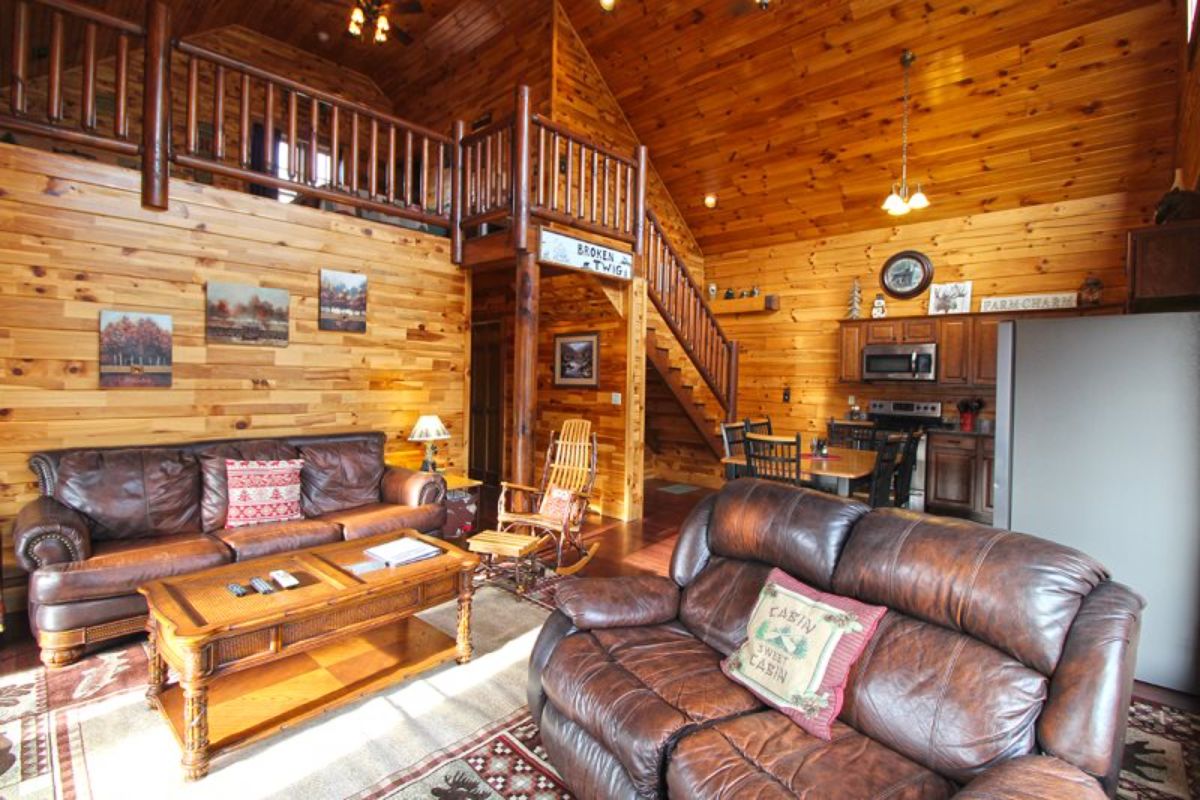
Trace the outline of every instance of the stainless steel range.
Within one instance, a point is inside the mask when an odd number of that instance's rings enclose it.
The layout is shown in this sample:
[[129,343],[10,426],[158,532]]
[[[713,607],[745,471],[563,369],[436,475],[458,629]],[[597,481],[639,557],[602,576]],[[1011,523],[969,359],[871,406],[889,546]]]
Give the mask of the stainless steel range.
[[[874,422],[878,430],[909,432],[943,427],[941,416],[943,405],[939,402],[885,400],[871,400],[868,406],[868,420]],[[909,508],[917,511],[924,511],[927,437],[922,437],[918,446],[915,466],[910,494]]]

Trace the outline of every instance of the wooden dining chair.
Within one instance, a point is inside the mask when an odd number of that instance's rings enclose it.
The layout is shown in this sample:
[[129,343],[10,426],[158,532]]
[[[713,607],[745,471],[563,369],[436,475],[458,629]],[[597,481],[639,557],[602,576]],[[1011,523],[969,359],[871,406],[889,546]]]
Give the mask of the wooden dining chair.
[[894,506],[899,507],[907,507],[911,497],[911,488],[917,460],[917,453],[921,440],[924,435],[923,430],[909,434],[903,445],[899,462],[894,479]]
[[744,440],[748,471],[752,477],[810,488],[814,488],[812,483],[803,477],[802,466],[802,441],[799,432],[792,437],[747,433]]
[[763,417],[757,419],[749,418],[745,418],[743,424],[745,434],[773,435],[773,425],[770,417]]
[[907,434],[893,434],[880,439],[881,443],[876,452],[876,461],[871,475],[865,482],[865,491],[858,496],[874,508],[891,506],[893,483],[901,452],[908,438]]
[[[728,422],[720,424],[721,438],[725,457],[745,457],[743,442],[745,422]],[[748,475],[748,467],[728,463],[725,467],[725,480],[731,480]]]

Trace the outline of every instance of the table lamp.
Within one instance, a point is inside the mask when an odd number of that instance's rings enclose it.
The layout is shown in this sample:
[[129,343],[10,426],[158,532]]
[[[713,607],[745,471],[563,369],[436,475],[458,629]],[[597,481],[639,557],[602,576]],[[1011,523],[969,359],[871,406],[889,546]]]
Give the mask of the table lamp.
[[442,440],[449,440],[451,435],[439,417],[435,415],[421,415],[410,433],[409,441],[425,443],[425,456],[420,468],[423,472],[436,472],[436,465],[434,457],[437,450],[434,442]]

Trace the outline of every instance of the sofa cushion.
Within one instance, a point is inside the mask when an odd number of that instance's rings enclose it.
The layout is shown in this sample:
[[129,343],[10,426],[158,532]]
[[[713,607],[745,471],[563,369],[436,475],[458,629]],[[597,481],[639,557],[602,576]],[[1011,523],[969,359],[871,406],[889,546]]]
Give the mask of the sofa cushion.
[[843,706],[845,684],[851,668],[866,647],[886,609],[816,590],[776,569],[772,571],[750,618],[745,642],[721,664],[726,673],[811,734],[827,741],[831,738],[831,725]]
[[109,540],[169,536],[201,531],[201,522],[199,509],[200,477],[198,463],[194,456],[181,450],[162,448],[132,448],[111,450],[80,450],[65,454],[59,459],[53,495],[55,499],[87,516],[94,524],[91,537],[96,540]]
[[302,506],[305,516],[312,517],[381,502],[380,485],[385,469],[383,458],[383,442],[381,436],[308,444],[300,446],[300,454],[305,460],[302,476]]
[[1037,750],[1036,725],[1047,696],[1047,678],[1007,655],[971,637],[892,611],[883,618],[870,644],[850,674],[840,719],[865,735],[951,779],[963,784],[988,768],[1007,759],[1032,753]]
[[202,525],[205,532],[212,532],[226,527],[228,500],[226,460],[289,460],[298,457],[298,450],[286,441],[266,439],[240,442],[225,442],[204,447],[197,451],[202,477],[201,510]]
[[710,558],[708,566],[683,591],[680,608],[680,619],[688,629],[703,641],[724,655],[729,655],[745,638],[749,618],[772,567],[764,563],[714,557]]
[[301,459],[259,461],[227,459],[226,466],[229,501],[226,525],[231,528],[251,525],[304,519],[300,507],[300,479],[303,463]]
[[729,680],[720,670],[721,655],[676,624],[654,626],[602,629],[574,634],[562,640],[550,658],[541,677],[547,698],[565,717],[583,729],[619,760],[639,793],[653,796],[661,790],[661,777],[668,748],[678,735],[698,725],[763,707],[751,693]]
[[34,635],[41,631],[54,632],[67,631],[145,615],[148,610],[145,597],[139,594],[127,594],[114,597],[76,601],[60,604],[42,605],[31,603],[28,610]]
[[1078,551],[1038,538],[975,524],[896,509],[874,511],[859,523],[838,564],[834,592],[878,604],[984,641],[1047,676],[1057,665],[1069,629],[1085,597],[1108,575],[1100,564]]
[[404,529],[414,529],[421,532],[438,532],[445,521],[446,510],[442,504],[431,504],[414,507],[376,503],[322,515],[319,519],[340,526],[344,539],[351,540]]
[[54,564],[36,570],[30,577],[30,602],[36,604],[54,604],[134,594],[139,586],[149,581],[189,573],[230,562],[232,558],[228,549],[219,541],[207,535],[197,533],[141,539],[94,542],[92,555],[86,561]]
[[212,534],[231,549],[237,562],[264,556],[340,541],[342,537],[338,526],[330,522],[321,520],[297,520],[223,529]]
[[764,711],[727,720],[684,736],[672,751],[666,774],[668,797],[695,800],[710,798],[759,797],[852,798],[863,800],[940,800],[953,796],[956,787],[942,777],[839,722],[834,723],[830,742],[811,736],[777,711]]

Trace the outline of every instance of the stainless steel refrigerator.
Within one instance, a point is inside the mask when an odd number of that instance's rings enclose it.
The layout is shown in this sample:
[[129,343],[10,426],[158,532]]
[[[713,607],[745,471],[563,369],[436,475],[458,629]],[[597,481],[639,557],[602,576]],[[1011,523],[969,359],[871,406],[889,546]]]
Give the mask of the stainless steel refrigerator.
[[1002,322],[998,353],[997,418],[995,476],[995,525],[1059,541],[1091,555],[1147,599],[1136,673],[1139,680],[1183,691],[1200,692],[1200,319],[1200,312]]

